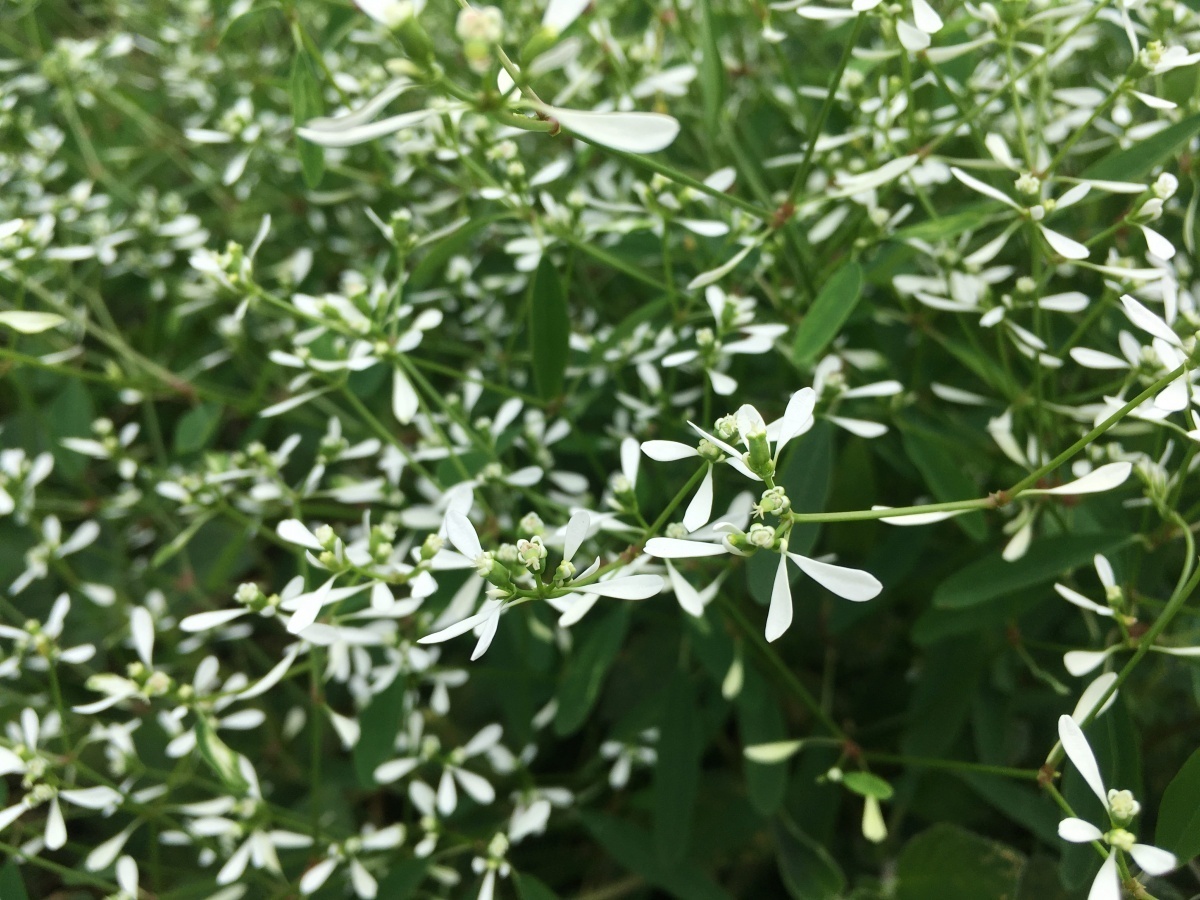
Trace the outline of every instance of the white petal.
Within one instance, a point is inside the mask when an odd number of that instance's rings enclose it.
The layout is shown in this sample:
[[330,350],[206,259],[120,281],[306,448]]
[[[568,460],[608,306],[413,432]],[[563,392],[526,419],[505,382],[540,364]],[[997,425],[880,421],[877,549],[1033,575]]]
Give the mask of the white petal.
[[751,243],[741,249],[732,257],[720,266],[702,273],[693,278],[687,286],[688,290],[696,290],[714,284],[734,269],[757,247],[757,243]]
[[1071,675],[1078,677],[1088,674],[1104,663],[1107,658],[1120,648],[1115,645],[1103,651],[1070,651],[1064,654],[1064,666]]
[[380,765],[374,770],[373,777],[378,784],[390,784],[402,778],[414,770],[419,765],[420,759],[413,757],[407,757],[388,761]]
[[652,538],[645,545],[645,552],[651,556],[664,559],[691,558],[722,555],[728,552],[723,545],[708,542],[671,538]]
[[276,528],[277,535],[288,542],[317,551],[323,551],[324,548],[312,533],[297,519],[288,519],[280,522]]
[[[965,513],[971,510],[922,513],[910,515],[903,515],[881,518],[880,521],[894,526],[913,526],[937,523]],[[891,508],[881,505],[873,505],[871,510],[882,510]]]
[[1094,825],[1079,818],[1069,818],[1061,821],[1058,827],[1058,833],[1061,838],[1072,843],[1085,843],[1100,840],[1103,836],[1103,832]]
[[439,643],[456,637],[473,629],[487,618],[491,611],[489,610],[468,617],[444,629],[419,639],[417,643],[424,644]]
[[179,626],[182,631],[191,633],[209,630],[225,624],[249,613],[248,609],[229,609],[212,611],[195,614],[187,617],[180,622]]
[[45,848],[52,850],[58,850],[66,844],[67,833],[64,819],[58,797],[51,798],[44,834]]
[[1044,225],[1039,225],[1041,232],[1054,251],[1065,258],[1075,260],[1087,259],[1090,254],[1087,247],[1073,239],[1051,229]]
[[1164,874],[1176,868],[1178,864],[1176,857],[1172,853],[1150,845],[1140,844],[1134,844],[1130,851],[1131,855],[1136,863],[1147,873],[1155,876]]
[[407,425],[413,420],[419,408],[419,398],[412,384],[401,369],[395,368],[393,374],[392,409],[394,417],[401,424]]
[[1120,370],[1128,368],[1128,363],[1124,360],[1109,354],[1087,348],[1077,347],[1070,350],[1070,356],[1078,363],[1087,368],[1103,370]]
[[456,510],[450,510],[445,517],[446,531],[449,539],[456,549],[469,560],[473,561],[483,554],[482,548],[476,531],[469,519],[462,513]]
[[954,177],[970,188],[991,198],[999,201],[1013,208],[1021,208],[1013,200],[999,190],[972,176],[957,167],[951,167],[950,171]]
[[1149,253],[1162,260],[1170,260],[1175,254],[1176,250],[1173,244],[1161,234],[1148,226],[1142,225],[1140,228],[1146,240]]
[[416,85],[412,82],[397,80],[390,83],[374,97],[358,109],[340,116],[315,118],[304,123],[304,128],[311,131],[323,131],[338,132],[370,122],[395,98]]
[[1056,583],[1054,587],[1057,593],[1067,601],[1081,608],[1086,609],[1103,616],[1110,616],[1114,614],[1111,608],[1099,604],[1083,595],[1064,585]]
[[897,37],[902,46],[907,50],[914,53],[923,51],[929,48],[931,44],[931,39],[928,33],[917,28],[905,21],[898,19],[895,24]]
[[312,894],[324,885],[337,866],[337,858],[328,857],[306,871],[300,880],[299,885],[300,893],[306,895]]
[[130,620],[130,626],[134,647],[141,661],[148,667],[152,666],[152,657],[155,634],[153,619],[149,610],[139,605],[131,611]]
[[1114,489],[1124,483],[1132,472],[1132,464],[1128,462],[1117,462],[1103,465],[1079,479],[1053,488],[1045,489],[1034,489],[1025,491],[1021,494],[1038,494],[1077,495],[1102,492]]
[[422,109],[412,112],[404,113],[368,124],[353,126],[337,131],[320,128],[299,127],[295,131],[301,138],[324,147],[348,147],[367,142],[413,126],[434,115],[436,111],[432,109]]
[[680,130],[679,122],[671,116],[658,113],[630,112],[593,112],[543,106],[541,112],[557,120],[567,131],[596,144],[625,152],[639,154],[653,153],[664,149],[674,141]]
[[[708,369],[707,374],[713,387],[714,392],[720,396],[729,396],[736,392],[738,385],[737,381],[730,376],[723,373]],[[726,346],[726,350],[731,349]]]
[[696,531],[710,520],[712,514],[713,494],[713,465],[705,463],[705,472],[698,490],[691,501],[682,519],[684,527],[690,532]]
[[565,628],[570,628],[579,621],[589,612],[600,599],[599,595],[592,594],[586,595],[572,594],[559,599],[573,598],[570,604],[558,619],[558,626]]
[[1134,325],[1149,333],[1166,341],[1177,348],[1182,346],[1180,338],[1163,319],[1142,304],[1127,293],[1120,298],[1127,316]]
[[929,34],[937,33],[944,26],[941,18],[933,9],[926,0],[913,0],[912,4],[915,23],[919,29]]
[[500,619],[501,608],[497,607],[488,617],[485,621],[475,647],[470,658],[473,661],[481,657],[489,647],[497,632]]
[[573,590],[582,593],[618,599],[639,600],[654,596],[662,590],[663,585],[662,578],[657,575],[640,574],[620,577],[588,585],[573,586]]
[[1071,717],[1078,724],[1090,716],[1096,718],[1103,714],[1114,702],[1118,692],[1113,691],[1100,709],[1095,710],[1096,705],[1117,680],[1118,674],[1114,672],[1108,672],[1099,676],[1083,691]]
[[827,420],[857,436],[869,439],[880,437],[888,431],[887,426],[874,422],[837,416],[827,416]]
[[122,800],[120,792],[106,786],[99,786],[91,788],[61,790],[59,796],[68,802],[86,809],[97,810],[116,805]]
[[60,315],[48,312],[30,311],[5,311],[0,313],[0,324],[24,334],[34,334],[42,332],[66,323],[66,319]]
[[698,450],[694,447],[679,442],[666,440],[652,440],[641,443],[641,451],[650,458],[659,461],[674,461],[699,456]]
[[882,589],[882,584],[871,574],[862,570],[839,566],[805,557],[798,554],[790,553],[788,555],[804,573],[827,589],[841,597],[857,602],[871,599],[878,595]]
[[492,803],[495,799],[495,791],[489,782],[478,774],[456,767],[451,770],[461,786],[478,804],[485,805]]
[[1089,786],[1101,801],[1105,809],[1109,809],[1107,796],[1094,755],[1080,726],[1069,716],[1065,715],[1059,717],[1058,727],[1059,735],[1064,751]]
[[591,515],[585,510],[580,510],[573,515],[567,524],[563,554],[563,559],[569,561],[573,558],[586,536],[591,524]]
[[542,19],[542,25],[556,34],[564,30],[577,19],[587,7],[591,0],[550,0],[547,6]]
[[1100,868],[1089,892],[1088,900],[1120,900],[1121,892],[1117,867],[1117,855],[1116,851],[1110,851],[1108,857]]
[[766,641],[773,642],[786,632],[792,623],[793,612],[790,583],[786,566],[787,558],[781,553],[773,584],[765,631]]
[[797,436],[805,433],[810,429],[813,423],[813,411],[816,401],[816,392],[811,388],[804,388],[792,395],[784,414],[777,439],[775,455],[777,459],[780,452],[788,442]]
[[[703,614],[704,608],[698,591],[680,575],[673,565],[668,560],[666,566],[669,580],[676,598],[683,610],[693,616],[700,618]],[[17,763],[23,767],[18,758]],[[12,771],[20,771],[19,768]]]
[[890,161],[872,171],[840,179],[837,184],[837,189],[826,196],[833,198],[844,198],[869,191],[895,180],[905,173],[920,161],[920,155],[911,154]]

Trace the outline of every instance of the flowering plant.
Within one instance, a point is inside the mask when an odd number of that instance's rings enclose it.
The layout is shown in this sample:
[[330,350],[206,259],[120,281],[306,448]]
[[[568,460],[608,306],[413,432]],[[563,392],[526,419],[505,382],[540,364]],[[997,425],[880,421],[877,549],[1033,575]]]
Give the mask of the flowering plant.
[[459,0],[116,0],[20,2],[0,9],[0,900],[77,896],[129,900],[756,897],[874,900],[1183,900],[1198,893],[1199,804],[1200,277],[1195,266],[1200,187],[1200,10],[1189,0],[802,2],[525,0],[496,6]]

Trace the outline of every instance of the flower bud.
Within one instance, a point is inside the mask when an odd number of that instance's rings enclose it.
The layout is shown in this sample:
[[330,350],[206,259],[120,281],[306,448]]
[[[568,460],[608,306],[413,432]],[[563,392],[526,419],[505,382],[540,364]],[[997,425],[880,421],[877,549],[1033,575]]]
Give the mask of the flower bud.
[[1122,826],[1129,824],[1140,812],[1140,804],[1134,798],[1131,791],[1111,789],[1107,793],[1111,819],[1116,824]]
[[771,526],[760,523],[754,523],[746,534],[746,539],[749,545],[757,548],[764,549],[770,548],[774,545],[776,538],[776,530]]

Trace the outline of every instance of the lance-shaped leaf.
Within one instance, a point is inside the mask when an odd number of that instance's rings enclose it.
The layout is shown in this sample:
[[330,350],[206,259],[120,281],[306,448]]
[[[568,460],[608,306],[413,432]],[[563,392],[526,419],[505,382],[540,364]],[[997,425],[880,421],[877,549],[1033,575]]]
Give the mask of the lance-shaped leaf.
[[556,268],[548,257],[542,257],[531,286],[529,335],[534,381],[539,395],[546,400],[557,398],[562,393],[569,350],[570,326],[565,290]]

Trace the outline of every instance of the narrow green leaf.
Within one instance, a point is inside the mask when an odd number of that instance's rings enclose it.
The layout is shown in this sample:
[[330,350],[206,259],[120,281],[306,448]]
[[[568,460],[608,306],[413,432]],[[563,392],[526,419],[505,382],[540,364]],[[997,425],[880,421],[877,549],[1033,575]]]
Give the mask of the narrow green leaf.
[[771,831],[780,875],[789,894],[795,900],[834,900],[843,896],[845,877],[838,865],[823,846],[808,835],[785,816],[772,820]]
[[1130,147],[1114,152],[1086,169],[1081,177],[1087,179],[1129,181],[1142,178],[1155,167],[1165,162],[1184,147],[1200,130],[1200,114],[1196,114],[1162,130]]
[[151,568],[159,568],[185,548],[199,530],[212,519],[213,514],[207,514],[196,518],[167,544],[157,550],[151,561]]
[[24,884],[20,869],[14,861],[10,860],[0,869],[0,896],[6,900],[30,900]]
[[240,769],[237,754],[219,737],[206,717],[198,716],[196,725],[197,745],[201,755],[230,794],[237,798],[245,797],[250,787]]
[[401,860],[391,866],[386,877],[381,880],[377,896],[391,900],[408,900],[416,895],[417,889],[425,878],[429,865],[428,859],[415,857]]
[[513,878],[518,897],[522,900],[559,900],[558,895],[536,877],[527,873],[514,873]]
[[545,399],[555,399],[562,394],[567,359],[570,328],[565,290],[558,273],[550,259],[544,256],[539,265],[531,285],[530,320],[530,346],[534,382],[538,395]]
[[554,724],[555,731],[560,737],[573,733],[583,724],[596,701],[605,678],[622,645],[629,621],[629,605],[620,601],[611,601],[614,605],[606,615],[597,617],[590,633],[586,633],[564,665],[564,674],[557,693],[558,707]]
[[1010,900],[1015,896],[1025,861],[1024,857],[1014,849],[971,833],[957,826],[943,823],[935,825],[909,841],[901,853],[897,865],[897,900],[961,900],[968,897],[972,900]]
[[933,596],[933,606],[942,609],[959,609],[984,603],[1052,580],[1090,562],[1096,553],[1107,554],[1130,542],[1130,535],[1110,532],[1060,535],[1034,540],[1026,555],[1012,563],[1004,560],[998,552],[967,566],[940,584]]
[[507,212],[475,217],[465,220],[461,226],[428,245],[428,250],[413,270],[405,285],[405,291],[420,291],[435,282],[451,258],[458,254],[468,250],[468,244],[472,239],[491,225],[500,220],[511,217]]
[[711,0],[699,0],[700,24],[700,48],[701,52],[700,75],[701,90],[703,102],[705,125],[710,135],[718,132],[718,120],[721,110],[725,107],[726,85],[726,72],[724,62],[721,56],[716,37],[716,30]]
[[850,316],[861,297],[863,281],[863,270],[856,262],[849,262],[834,273],[822,288],[797,328],[792,349],[792,361],[799,366],[805,367],[811,364],[836,336]]
[[1182,866],[1200,853],[1200,749],[1196,749],[1166,788],[1159,808],[1155,844],[1174,853]]
[[[293,121],[297,127],[310,120],[324,114],[324,103],[313,63],[306,52],[297,52],[293,59],[290,81]],[[322,147],[309,141],[304,141],[296,137],[295,144],[306,185],[310,188],[318,187],[324,173],[324,151]]]
[[667,689],[663,716],[661,721],[653,785],[653,815],[655,844],[660,861],[667,866],[675,865],[684,857],[690,840],[692,822],[700,779],[701,737],[695,699],[690,681],[678,670]]

